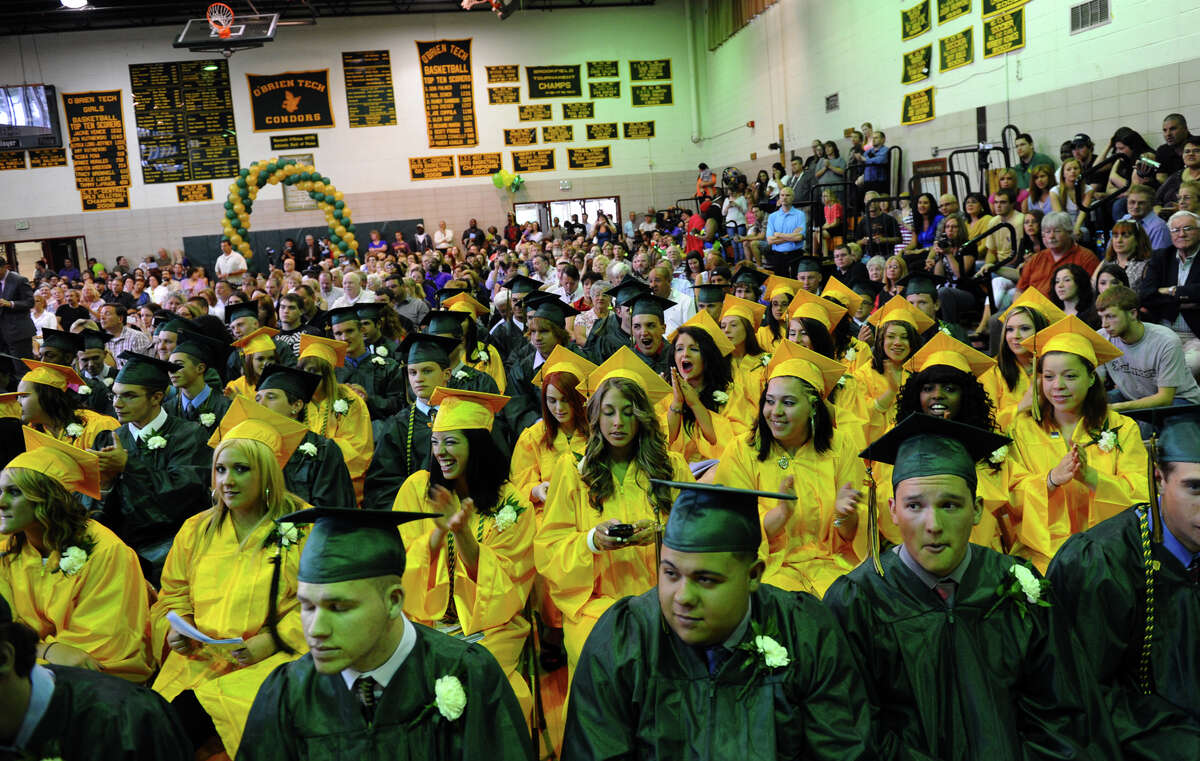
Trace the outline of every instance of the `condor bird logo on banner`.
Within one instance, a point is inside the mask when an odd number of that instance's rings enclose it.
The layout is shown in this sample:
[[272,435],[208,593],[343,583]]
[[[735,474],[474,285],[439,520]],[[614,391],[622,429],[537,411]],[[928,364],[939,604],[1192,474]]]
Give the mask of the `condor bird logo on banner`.
[[272,75],[247,74],[255,132],[298,129],[335,127],[328,89],[328,69],[314,71],[290,72]]

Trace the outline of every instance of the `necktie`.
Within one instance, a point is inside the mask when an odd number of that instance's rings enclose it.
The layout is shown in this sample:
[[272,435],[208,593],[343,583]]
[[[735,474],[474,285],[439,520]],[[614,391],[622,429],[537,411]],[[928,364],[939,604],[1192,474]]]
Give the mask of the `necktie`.
[[730,651],[723,647],[719,646],[718,647],[708,648],[704,651],[708,669],[710,676],[715,676],[724,662],[730,657]]
[[944,602],[948,605],[952,604],[956,589],[958,583],[951,579],[943,579],[936,583],[934,590]]
[[372,721],[375,713],[376,703],[375,688],[379,685],[374,678],[369,676],[361,676],[354,682],[354,691],[361,705],[362,714],[369,725]]

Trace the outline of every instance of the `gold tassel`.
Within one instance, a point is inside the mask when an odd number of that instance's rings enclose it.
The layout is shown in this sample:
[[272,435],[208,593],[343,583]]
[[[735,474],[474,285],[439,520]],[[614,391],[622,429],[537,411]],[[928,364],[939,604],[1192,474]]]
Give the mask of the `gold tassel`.
[[876,512],[877,488],[873,473],[873,462],[868,464],[866,475],[866,483],[868,491],[867,512],[868,548],[873,566],[880,577],[885,576],[880,557],[880,544],[877,513]]
[[1162,518],[1156,481],[1156,465],[1158,460],[1157,443],[1157,431],[1155,430],[1149,439],[1148,454],[1148,482],[1149,510],[1153,510],[1153,524],[1152,533],[1154,542],[1161,544],[1163,540]]

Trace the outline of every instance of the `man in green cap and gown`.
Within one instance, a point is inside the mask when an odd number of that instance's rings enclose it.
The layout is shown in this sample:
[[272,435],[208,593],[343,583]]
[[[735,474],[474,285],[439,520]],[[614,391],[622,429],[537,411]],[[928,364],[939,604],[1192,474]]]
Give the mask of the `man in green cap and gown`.
[[1057,610],[1047,582],[1024,560],[969,543],[972,527],[981,519],[982,501],[976,497],[977,461],[1004,447],[1009,439],[964,424],[914,413],[860,454],[864,459],[891,464],[894,495],[888,507],[904,541],[835,581],[823,599],[841,623],[865,680],[881,759],[925,759],[943,761],[1090,759],[1108,761],[1121,758],[1093,675],[1077,658],[1077,647],[1062,612]]
[[1127,415],[1161,428],[1150,449],[1153,470],[1151,504],[1139,504],[1066,541],[1047,569],[1064,614],[1072,621],[1083,647],[1081,652],[1097,675],[1126,759],[1200,759],[1200,613],[1200,404],[1130,410]]
[[251,710],[237,757],[238,761],[371,761],[376,759],[526,761],[532,757],[531,738],[517,700],[499,664],[481,644],[465,642],[408,620],[403,613],[405,552],[397,527],[404,522],[436,516],[422,513],[314,508],[281,519],[295,524],[313,523],[300,558],[298,575],[302,625],[309,650],[302,658],[276,668],[262,685]]
[[518,433],[541,418],[541,393],[539,388],[533,384],[533,379],[557,344],[573,352],[576,346],[570,339],[566,326],[566,319],[579,314],[578,310],[565,303],[554,293],[539,292],[526,297],[528,339],[520,357],[507,367],[506,393],[512,399],[502,411],[500,416],[512,430]]
[[672,346],[665,340],[665,310],[675,303],[649,293],[636,295],[626,303],[630,311],[630,321],[634,352],[657,374],[667,378],[673,362]]
[[720,324],[720,318],[725,296],[728,290],[724,285],[703,284],[695,287],[693,291],[696,303],[697,311],[707,311],[716,324]]
[[346,343],[347,347],[343,366],[336,368],[336,375],[339,382],[351,386],[365,401],[372,421],[381,420],[399,411],[406,403],[406,385],[401,368],[394,358],[373,353],[368,349],[360,325],[357,306],[349,306],[330,310],[327,315],[333,338]]
[[[761,271],[748,264],[742,264],[734,275],[732,282],[732,292],[735,297],[754,302],[760,301],[762,294],[762,288],[770,274]],[[720,299],[723,303],[723,292]]]
[[612,300],[612,308],[607,316],[594,322],[585,342],[583,355],[595,364],[601,364],[621,347],[633,345],[632,339],[631,314],[627,304],[637,295],[650,293],[649,285],[631,275],[626,275],[620,283],[605,292]]
[[207,369],[218,367],[228,353],[230,347],[215,339],[184,329],[180,331],[178,342],[168,360],[178,368],[169,374],[170,381],[176,392],[162,404],[169,415],[201,424],[210,435],[230,406],[230,399],[206,383]]
[[[70,367],[75,366],[78,353],[83,344],[83,339],[78,334],[47,328],[43,328],[42,339],[37,357],[39,361]],[[110,398],[107,386],[102,382],[97,383],[88,381],[84,385],[74,390],[79,393],[82,406],[102,414],[112,415]],[[96,405],[100,408],[95,410],[92,405]]]
[[380,328],[382,310],[387,307],[383,304],[371,302],[364,302],[356,305],[361,330],[368,348],[371,352],[383,356],[395,358],[399,356],[399,347],[400,341],[389,339],[382,335]]
[[102,486],[99,519],[138,553],[147,580],[157,586],[163,564],[176,533],[187,518],[212,506],[210,487],[212,452],[207,445],[208,433],[200,424],[169,415],[160,405],[168,382],[168,374],[177,370],[177,365],[134,352],[123,352],[119,358],[125,362],[113,385],[114,405],[120,425],[114,431],[101,431],[93,442],[100,459]]
[[92,411],[116,417],[112,404],[112,387],[117,373],[116,368],[105,363],[108,356],[107,343],[112,337],[107,333],[100,330],[85,329],[74,335],[75,345],[73,355],[75,362],[65,362],[79,368],[80,375],[87,385],[88,391],[84,396],[84,406]]
[[864,683],[837,622],[816,598],[760,583],[765,564],[757,555],[762,542],[757,497],[796,498],[712,485],[654,481],[679,490],[662,538],[658,586],[643,594],[618,601],[602,615],[585,644],[572,683],[563,748],[564,761],[583,759],[636,759],[669,761],[796,758],[847,761],[875,758]]
[[[258,314],[257,304],[253,302],[239,302],[225,307],[224,319],[234,340],[239,340],[262,327]],[[297,356],[295,348],[290,342],[280,340],[276,335],[272,340],[275,345],[276,361],[281,364],[292,365],[296,364]],[[224,376],[227,382],[243,376],[243,352],[239,350],[230,353],[227,359]]]
[[541,283],[531,278],[518,274],[504,283],[502,287],[509,290],[510,316],[494,325],[490,330],[491,340],[503,358],[507,358],[519,347],[525,343],[524,335],[526,320],[524,300],[527,295],[539,290]]
[[934,324],[922,336],[923,343],[933,338],[939,331],[964,343],[968,341],[965,329],[954,321],[941,319],[941,295],[938,287],[946,282],[946,278],[924,271],[918,271],[901,278],[897,283],[903,287],[902,292],[908,302],[934,320]]
[[[331,439],[309,430],[282,470],[288,490],[309,504],[327,507],[354,507],[358,502],[342,449]],[[276,413],[305,424],[305,410],[320,382],[320,376],[292,367],[272,363],[265,366],[256,389],[256,401]]]

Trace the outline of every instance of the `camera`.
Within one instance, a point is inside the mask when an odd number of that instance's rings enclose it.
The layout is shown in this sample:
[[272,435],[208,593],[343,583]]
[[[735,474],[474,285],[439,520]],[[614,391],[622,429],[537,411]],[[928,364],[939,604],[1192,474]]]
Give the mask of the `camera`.
[[952,243],[948,236],[944,235],[938,237],[936,241],[937,246],[942,249],[948,249],[952,247]]
[[635,528],[634,524],[622,523],[609,526],[607,530],[607,535],[612,538],[627,539],[631,538],[635,532]]

